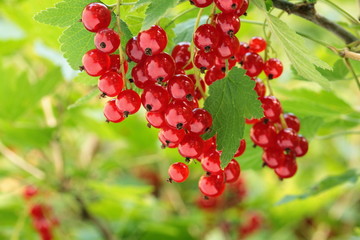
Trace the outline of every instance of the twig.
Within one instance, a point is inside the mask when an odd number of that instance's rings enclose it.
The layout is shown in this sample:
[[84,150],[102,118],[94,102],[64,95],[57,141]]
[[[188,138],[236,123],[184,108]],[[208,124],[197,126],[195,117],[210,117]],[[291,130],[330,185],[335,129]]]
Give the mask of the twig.
[[105,240],[115,240],[118,239],[114,236],[113,235],[107,227],[106,225],[105,225],[98,219],[93,216],[88,209],[84,201],[80,196],[75,194],[74,196],[80,208],[81,213],[81,217],[85,220],[87,220],[91,222],[98,228],[102,235]]
[[308,2],[295,4],[284,0],[272,0],[274,7],[285,11],[289,14],[293,14],[308,20],[324,28],[333,33],[343,40],[347,44],[357,41],[358,39],[357,37],[339,25],[320,15],[316,13],[315,7],[313,3],[306,3]]
[[349,60],[347,59],[349,58],[344,58],[344,60],[345,64],[352,74],[354,79],[356,82],[359,89],[360,91],[360,82],[359,78],[358,78],[356,73]]
[[173,23],[179,18],[192,11],[199,8],[195,7],[193,8],[191,8],[179,14],[172,19],[164,28],[165,30]]
[[25,171],[29,173],[35,177],[39,179],[43,179],[46,177],[45,176],[44,172],[25,161],[25,160],[14,152],[9,149],[1,142],[0,143],[0,152],[1,154],[15,165],[19,167]]

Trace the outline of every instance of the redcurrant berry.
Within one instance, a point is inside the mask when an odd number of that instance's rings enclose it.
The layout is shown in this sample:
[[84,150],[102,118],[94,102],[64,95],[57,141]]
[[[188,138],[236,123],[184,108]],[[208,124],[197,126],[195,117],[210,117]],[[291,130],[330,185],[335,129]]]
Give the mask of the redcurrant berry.
[[141,32],[140,32],[138,36],[138,44],[140,48],[146,55],[150,56],[158,54],[162,52],[165,48],[168,42],[166,33],[160,26],[154,25],[149,29]]
[[297,157],[301,157],[305,155],[308,151],[308,142],[305,137],[301,136],[303,135],[298,135],[298,143],[294,150],[295,153]]
[[213,0],[190,0],[190,4],[194,5],[199,8],[204,8],[208,6],[212,3],[213,3]]
[[201,160],[201,164],[203,169],[207,172],[209,172],[213,174],[218,174],[223,172],[220,165],[220,156],[219,152],[215,151],[211,151],[206,154],[205,153],[203,157]]
[[111,21],[111,12],[104,4],[100,3],[89,3],[84,9],[82,13],[82,18],[81,20],[87,30],[93,32],[97,32],[100,30],[108,27]]
[[169,143],[173,143],[178,144],[183,140],[185,136],[185,132],[184,129],[175,129],[171,127],[167,126],[163,126],[165,127],[161,128],[160,132]]
[[126,117],[130,114],[133,114],[137,112],[140,108],[141,104],[141,100],[138,94],[133,90],[129,89],[121,92],[118,96],[116,100],[116,105],[119,110],[119,111],[123,113],[124,117]]
[[141,100],[144,107],[148,112],[160,112],[164,111],[167,107],[169,103],[170,99],[170,95],[166,89],[160,86],[156,85],[152,85],[146,87],[141,96]]
[[244,1],[245,0],[214,0],[215,3],[217,7],[218,8],[223,12],[229,13],[234,12],[241,7]]
[[205,77],[205,81],[208,86],[209,86],[216,81],[221,79],[225,77],[225,74],[220,68],[214,67],[212,68],[206,72]]
[[285,160],[285,155],[282,149],[280,148],[275,147],[271,148],[268,148],[263,152],[262,159],[265,164],[269,167],[274,169],[282,165],[284,165],[283,164]]
[[145,71],[144,65],[143,63],[139,63],[132,69],[132,73],[131,73],[134,83],[138,88],[142,89],[146,88],[147,85],[152,85],[156,82],[150,80]]
[[171,54],[176,64],[176,66],[177,70],[182,69],[188,70],[192,68],[193,67],[191,62],[190,59],[191,55],[189,50],[190,44],[191,43],[185,42],[181,42],[177,44],[172,51],[172,54]]
[[166,110],[165,111],[165,119],[168,125],[175,128],[180,129],[181,129],[191,120],[192,116],[192,109],[185,104],[184,102],[180,101],[173,101],[168,105]]
[[182,141],[180,143],[178,147],[178,152],[179,150],[180,155],[186,158],[195,158],[199,157],[202,152],[203,148],[203,142],[204,142],[200,136],[199,135],[188,133],[190,134],[186,134]]
[[249,4],[249,0],[244,0],[242,6],[235,11],[235,14],[239,17],[243,15],[247,16],[246,15],[246,12],[248,8]]
[[93,76],[100,76],[104,74],[105,72],[109,70],[110,66],[110,58],[108,54],[104,53],[97,49],[94,49],[89,51],[83,56],[82,61],[84,70],[86,71],[88,75]]
[[23,197],[27,200],[28,200],[37,195],[38,193],[38,189],[36,187],[29,185],[27,186],[26,186],[23,192]]
[[146,114],[146,118],[150,125],[156,128],[160,128],[164,127],[166,123],[165,124],[164,113],[162,112],[147,112]]
[[137,63],[139,63],[143,61],[146,57],[146,56],[142,50],[140,48],[138,44],[138,40],[136,36],[135,36],[128,41],[126,45],[126,52],[129,59]]
[[219,196],[224,192],[225,188],[225,178],[223,173],[219,173],[221,174],[212,174],[209,176],[202,176],[199,181],[198,185],[201,192],[206,196],[211,197],[215,197]]
[[265,40],[263,38],[259,37],[255,37],[251,38],[251,39],[249,43],[250,51],[255,52],[253,53],[258,53],[264,51],[266,48],[267,44]]
[[191,120],[188,125],[189,126],[189,130],[193,133],[199,134],[200,135],[205,133],[205,132],[209,130],[212,125],[212,117],[210,113],[204,109],[198,108],[197,108],[192,111],[193,113]]
[[195,87],[193,82],[190,78],[185,75],[176,75],[169,80],[167,88],[172,98],[178,100],[187,100],[191,101],[193,98],[195,94]]
[[240,145],[238,149],[234,155],[234,157],[240,157],[245,151],[246,147],[246,143],[245,139],[243,139],[240,141]]
[[216,17],[216,26],[219,30],[225,34],[227,34],[231,37],[232,37],[239,31],[240,27],[240,21],[238,17],[235,14],[231,13],[219,13]]
[[240,171],[241,171],[239,163],[234,159],[232,159],[229,164],[225,167],[224,171],[226,180],[227,183],[231,183],[236,181],[239,177],[240,175]]
[[104,116],[106,117],[107,121],[117,123],[122,121],[125,119],[123,113],[118,110],[115,103],[115,99],[114,99],[107,102],[104,108]]
[[239,47],[237,53],[235,55],[236,60],[241,64],[243,63],[243,59],[245,55],[245,54],[249,52],[249,46],[248,44],[244,42],[240,42],[239,45]]
[[281,165],[275,169],[275,173],[277,174],[279,178],[283,179],[286,178],[290,178],[294,176],[297,170],[297,167],[296,158],[290,155],[285,155],[285,160],[282,165]]
[[176,67],[173,59],[169,54],[165,53],[160,53],[156,55],[151,57],[147,58],[144,63],[145,73],[149,76],[150,80],[160,82],[165,82],[172,78],[175,72]]
[[210,50],[209,52],[206,52],[202,50],[198,50],[196,54],[194,59],[194,63],[197,68],[199,68],[203,73],[206,69],[207,70],[214,66],[215,62],[214,56],[214,52]]
[[124,86],[122,75],[114,71],[109,71],[103,75],[99,78],[98,85],[99,90],[104,94],[109,97],[114,97],[118,95],[121,91]]
[[105,29],[103,29],[97,32],[95,36],[94,41],[96,48],[105,53],[111,53],[115,52],[118,48],[120,44],[120,38],[118,34],[114,30],[107,28]]
[[110,70],[115,71],[120,73],[122,71],[121,66],[121,61],[122,63],[124,68],[124,72],[127,73],[128,69],[128,62],[126,61],[122,61],[120,60],[120,56],[117,54],[113,54],[111,55],[110,56]]
[[264,72],[268,77],[270,79],[278,78],[282,74],[283,70],[283,66],[280,60],[279,60],[275,58],[271,58],[265,62],[264,68]]
[[265,85],[260,78],[256,78],[255,80],[256,84],[254,90],[258,93],[256,94],[260,97],[265,97],[266,92],[266,88]]
[[286,113],[285,115],[284,113],[284,118],[286,122],[288,128],[292,128],[294,131],[298,133],[300,129],[300,122],[299,120],[294,114],[290,113]]
[[169,167],[168,172],[170,178],[168,179],[171,181],[179,182],[179,183],[184,181],[188,178],[189,172],[188,166],[186,164],[179,162],[173,164]]
[[276,130],[274,126],[270,124],[263,121],[261,121],[253,125],[250,132],[250,136],[253,142],[257,145],[261,147],[266,148],[270,147],[275,144],[276,140]]
[[220,33],[215,26],[214,26],[210,24],[203,24],[197,28],[194,34],[193,40],[196,47],[206,52],[210,51],[212,49],[216,49],[219,43],[220,39]]
[[264,63],[262,57],[256,53],[250,52],[249,52],[245,54],[243,60],[243,68],[247,70],[246,74],[250,77],[256,77],[263,71]]
[[262,107],[264,110],[264,114],[265,118],[269,119],[274,122],[278,121],[279,118],[281,113],[282,113],[282,108],[280,103],[276,97],[272,96],[267,96],[260,98],[261,103],[262,101]]
[[294,130],[290,128],[287,128],[280,131],[277,136],[277,144],[281,149],[286,150],[294,150],[297,145],[299,140],[297,134]]
[[227,35],[223,35],[221,39],[221,41],[218,48],[216,48],[216,53],[217,57],[225,59],[229,58],[233,56],[238,52],[239,46],[239,41],[237,37],[236,36],[232,37],[230,37]]

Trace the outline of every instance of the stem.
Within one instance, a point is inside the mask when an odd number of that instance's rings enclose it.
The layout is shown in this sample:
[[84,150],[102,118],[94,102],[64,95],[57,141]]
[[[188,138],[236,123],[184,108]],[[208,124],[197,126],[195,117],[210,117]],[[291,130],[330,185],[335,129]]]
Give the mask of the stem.
[[19,240],[20,238],[20,233],[21,233],[25,223],[26,219],[26,218],[28,215],[28,210],[25,208],[22,212],[17,221],[14,229],[13,230],[12,235],[10,240]]
[[271,87],[269,78],[266,79],[266,84],[268,88],[270,95],[274,95],[273,91]]
[[[130,88],[131,90],[132,86],[130,82],[126,77],[125,69],[124,68],[124,64],[123,64],[126,58],[125,58],[123,53],[121,41],[120,40],[119,48],[118,46],[119,51],[120,61],[120,68],[123,79],[125,79],[126,85],[126,89],[128,85]],[[119,36],[122,36],[121,26],[120,13],[120,6],[123,5],[122,2],[122,0],[117,0],[117,6],[116,4],[117,14],[117,18],[116,16],[118,30]]]
[[105,224],[104,224],[98,219],[93,216],[88,209],[84,201],[80,196],[75,194],[74,196],[76,201],[78,202],[80,209],[82,218],[91,222],[98,228],[102,235],[105,240],[115,240],[118,239],[114,236],[112,234]]
[[350,62],[348,58],[344,58],[345,65],[346,65],[352,74],[356,82],[359,89],[360,91],[360,82],[359,78],[358,78],[356,73]]
[[192,11],[199,8],[195,7],[192,7],[194,8],[191,8],[181,13],[173,18],[164,28],[165,31],[172,23],[173,23],[179,18]]
[[[194,61],[195,49],[194,40],[192,40],[190,47],[190,51],[191,55],[190,60],[192,62],[194,70],[194,74],[196,81],[196,85],[204,99],[208,98],[207,97],[201,85],[200,80],[200,73],[199,69],[195,67]],[[193,32],[195,32],[199,25],[202,14],[204,9],[202,8],[200,8],[200,9],[197,16]]]
[[302,3],[294,4],[290,2],[283,0],[272,0],[274,7],[285,11],[289,14],[294,14],[305,19],[314,23],[322,27],[336,35],[343,40],[347,44],[354,42],[358,40],[358,38],[344,28],[337,24],[322,16],[316,13],[315,4],[306,2]]
[[335,9],[351,22],[355,24],[360,24],[360,22],[355,18],[347,12],[334,3],[328,0],[321,0],[326,3]]
[[30,174],[37,178],[42,180],[43,178],[44,180],[45,176],[44,172],[25,161],[25,160],[14,152],[9,149],[1,142],[0,143],[0,153],[11,162],[15,165],[19,167]]

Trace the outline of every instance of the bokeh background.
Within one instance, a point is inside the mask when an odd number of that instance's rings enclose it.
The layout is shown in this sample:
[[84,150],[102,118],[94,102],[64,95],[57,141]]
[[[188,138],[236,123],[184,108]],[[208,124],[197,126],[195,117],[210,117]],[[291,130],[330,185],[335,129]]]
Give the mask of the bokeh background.
[[[272,85],[285,110],[296,114],[302,121],[302,132],[310,141],[309,153],[298,161],[299,169],[295,177],[281,182],[269,168],[262,168],[261,149],[251,147],[247,126],[245,134],[248,146],[245,154],[238,159],[242,169],[241,182],[222,200],[207,208],[199,202],[201,198],[196,182],[203,173],[200,164],[190,164],[191,177],[183,184],[170,184],[166,182],[168,166],[174,162],[183,160],[176,150],[162,150],[157,139],[157,130],[146,127],[145,113],[144,109],[120,124],[106,124],[102,111],[105,101],[98,98],[99,93],[93,80],[78,75],[78,71],[72,70],[62,56],[58,39],[64,29],[39,23],[33,20],[33,16],[43,9],[54,6],[57,0],[0,0],[0,240],[39,239],[28,213],[30,203],[22,198],[24,186],[31,185],[39,187],[40,194],[34,201],[50,205],[60,223],[54,231],[57,239],[92,240],[103,239],[95,223],[84,218],[76,196],[81,197],[90,213],[112,231],[118,239],[203,239],[208,240],[239,239],[239,234],[249,223],[258,226],[246,239],[314,239],[360,239],[360,186],[357,180],[360,168],[360,91],[339,57],[318,43],[305,39],[305,45],[312,53],[332,66],[336,65],[335,72],[322,72],[331,81],[332,91],[323,91],[317,84],[299,79],[291,70],[291,65],[277,39],[271,39],[271,56],[281,58],[286,70],[280,79],[272,81]],[[297,17],[284,14],[280,18],[297,31],[339,48],[345,48],[344,43],[335,36],[313,24]],[[251,5],[237,37],[242,41],[247,41],[253,36],[264,36],[261,12]],[[326,1],[319,1],[316,6],[320,13],[337,22],[356,35],[360,36],[360,24],[349,23],[345,17]],[[192,38],[185,30],[192,27],[197,10],[188,12],[174,22],[173,43]],[[146,5],[133,13],[130,6],[123,9],[122,15],[135,35],[140,29]],[[332,1],[357,19],[360,15],[359,2],[352,0]],[[169,20],[191,7],[187,1],[165,14]],[[352,61],[356,73],[360,76],[360,63]],[[275,10],[272,14],[279,15],[279,11]],[[110,5],[115,1],[104,1]]]

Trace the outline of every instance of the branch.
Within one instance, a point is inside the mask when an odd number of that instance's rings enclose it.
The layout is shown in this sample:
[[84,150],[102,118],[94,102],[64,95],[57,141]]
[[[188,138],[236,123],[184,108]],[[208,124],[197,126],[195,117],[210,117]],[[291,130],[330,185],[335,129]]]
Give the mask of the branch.
[[308,20],[320,26],[333,33],[343,40],[347,45],[358,40],[358,38],[354,35],[339,25],[320,15],[316,11],[315,7],[313,3],[302,3],[294,4],[290,2],[283,0],[272,0],[274,7],[285,11],[289,14],[293,14]]
[[91,222],[98,228],[102,235],[105,240],[116,240],[116,238],[115,238],[107,227],[107,226],[103,224],[100,220],[94,217],[89,211],[83,199],[78,195],[74,194],[74,196],[79,205],[81,213],[81,217],[85,220],[87,220]]

